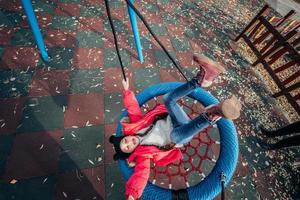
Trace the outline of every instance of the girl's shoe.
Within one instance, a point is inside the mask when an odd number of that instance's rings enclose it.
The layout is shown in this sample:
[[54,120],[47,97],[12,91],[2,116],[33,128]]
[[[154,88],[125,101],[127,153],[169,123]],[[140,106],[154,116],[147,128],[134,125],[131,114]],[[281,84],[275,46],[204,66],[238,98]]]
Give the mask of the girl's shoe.
[[193,57],[194,61],[198,63],[200,68],[199,71],[196,76],[195,79],[197,79],[198,83],[201,87],[209,87],[212,83],[212,82],[219,74],[224,72],[225,70],[225,68],[221,66],[221,65],[202,55],[198,56],[194,55]]
[[220,103],[222,113],[225,118],[233,120],[233,119],[237,119],[240,115],[241,108],[241,104],[237,98],[237,97],[233,95],[231,98],[227,99]]

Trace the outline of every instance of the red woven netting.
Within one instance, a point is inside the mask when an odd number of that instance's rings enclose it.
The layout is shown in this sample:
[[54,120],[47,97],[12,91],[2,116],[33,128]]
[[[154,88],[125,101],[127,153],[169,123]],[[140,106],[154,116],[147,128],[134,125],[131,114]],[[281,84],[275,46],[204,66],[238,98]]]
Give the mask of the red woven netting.
[[[220,148],[219,137],[219,133],[217,128],[210,127],[195,136],[190,142],[182,147],[181,150],[183,154],[183,159],[175,162],[165,167],[156,166],[151,162],[151,171],[149,181],[158,186],[163,188],[176,190],[179,189],[183,189],[197,184],[204,178],[208,175],[213,168],[217,159],[218,159]],[[195,118],[197,116],[204,111],[204,107],[198,102],[190,98],[183,98],[179,103],[191,119]],[[145,112],[149,111],[152,108],[159,103],[162,103],[162,98],[158,97],[148,102],[143,107]]]

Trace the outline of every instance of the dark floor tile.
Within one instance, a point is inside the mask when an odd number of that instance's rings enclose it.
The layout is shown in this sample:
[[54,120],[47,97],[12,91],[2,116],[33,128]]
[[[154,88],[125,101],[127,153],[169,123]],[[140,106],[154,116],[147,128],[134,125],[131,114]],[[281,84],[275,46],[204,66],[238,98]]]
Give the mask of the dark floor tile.
[[[79,19],[78,30],[81,31],[86,31],[99,32],[103,32],[104,30],[103,24],[103,20],[99,17],[82,17]],[[101,39],[103,38],[99,38],[97,39]]]
[[54,1],[48,2],[45,4],[44,2],[40,1],[33,1],[32,4],[33,9],[34,7],[35,12],[43,12],[51,14],[53,14],[55,9],[57,6],[57,5]]
[[158,36],[161,36],[169,34],[167,32],[167,31],[166,27],[162,24],[151,24],[150,27],[154,33]]
[[25,108],[24,108],[21,122],[17,129],[18,132],[30,132],[46,130],[52,130],[60,128],[63,128],[64,110],[67,105],[67,101],[65,96],[54,96],[52,97],[49,96],[45,97],[36,97],[28,98],[25,104]]
[[[46,30],[49,29],[52,23],[53,15],[48,13],[42,12],[37,13],[35,12],[38,23],[40,28],[43,32],[44,33],[46,33]],[[21,27],[24,28],[29,29],[31,28],[27,18],[25,18],[20,24]]]
[[102,7],[88,6],[81,6],[80,11],[80,16],[85,17],[99,17],[103,16],[104,10],[103,11]]
[[58,168],[58,161],[60,149],[60,139],[63,133],[60,129],[55,131],[43,132],[39,132],[23,134],[17,134],[12,147],[11,151],[10,156],[7,161],[4,177],[5,181],[10,181],[14,179],[18,180],[19,179],[46,175],[56,173]]
[[55,10],[55,15],[58,16],[80,16],[80,5],[79,5],[75,3],[58,3],[58,5],[56,9]]
[[9,27],[11,28],[17,26],[22,20],[22,14],[18,12],[5,10],[1,10],[0,15],[1,22],[0,25],[2,27]]
[[78,21],[75,17],[56,16],[54,16],[52,22],[51,28],[53,29],[68,30],[75,30],[77,29]]
[[77,48],[75,51],[74,60],[74,64],[73,64],[75,68],[83,69],[90,68],[103,68],[104,66],[103,50],[99,48]]
[[136,89],[138,89],[140,90],[148,87],[152,85],[160,82],[160,78],[159,69],[153,68],[155,69],[148,68],[150,69],[136,69],[134,73],[134,74]]
[[36,44],[35,39],[33,33],[31,29],[21,29],[17,31],[16,32],[13,36],[11,40],[11,44],[15,46],[35,46]]
[[76,35],[76,33],[71,31],[50,30],[49,30],[47,34],[47,37],[45,37],[45,43],[47,47],[60,47],[73,48],[77,46]]
[[38,177],[27,179],[18,180],[18,182],[14,184],[4,183],[6,182],[1,181],[0,184],[0,199],[3,200],[42,200],[40,199],[47,200],[52,200],[54,197],[54,190],[56,182],[56,178],[53,176],[46,176],[44,177]]
[[123,109],[122,96],[122,94],[118,93],[112,93],[108,94],[105,94],[104,99],[104,105],[105,123],[114,123],[118,122],[119,119],[121,114],[121,110]]
[[22,114],[22,110],[24,103],[24,98],[0,98],[0,111],[1,109],[0,116],[0,136],[1,134],[5,134],[14,133],[15,132],[18,125],[20,121]]
[[[0,29],[0,45],[7,45],[11,44],[11,39],[14,33],[15,33],[15,29],[11,28],[7,28],[3,27],[1,28]],[[1,52],[0,55],[1,57]]]
[[38,68],[63,69],[69,69],[71,66],[73,62],[73,53],[74,55],[73,49],[69,48],[62,48],[54,47],[48,49],[49,61],[45,62],[47,63],[43,63],[37,67],[40,67]]
[[69,171],[75,169],[79,169],[98,166],[104,163],[104,130],[103,125],[98,125],[96,126],[90,126],[82,128],[78,128],[66,129],[64,132],[64,136],[62,139],[62,151],[60,155],[59,166],[59,171]]
[[53,70],[49,71],[41,69],[38,69],[34,74],[32,82],[30,86],[29,96],[49,96],[64,95],[68,94],[70,83],[69,77],[70,71],[68,70]]
[[6,47],[2,57],[1,64],[4,67],[12,69],[21,69],[34,68],[36,67],[38,62],[39,62],[39,54],[37,49],[36,48],[24,47]]
[[106,179],[105,185],[106,191],[106,199],[108,200],[121,199],[125,199],[125,182],[122,176],[119,168],[117,164],[108,164],[110,165],[105,165]]
[[[156,61],[156,65],[160,67],[169,67],[173,65],[171,60],[169,58],[164,51],[160,50],[154,50],[154,54]],[[176,54],[173,52],[169,52],[173,59],[177,58],[176,57]]]
[[27,95],[29,88],[30,83],[32,78],[33,72],[32,70],[25,71],[17,70],[1,70],[0,68],[0,89],[1,87],[0,94],[0,98],[18,97]]
[[72,94],[83,93],[87,94],[95,92],[102,92],[103,90],[103,71],[99,69],[82,69],[80,70],[74,70],[71,72],[70,81],[70,93]]
[[191,47],[188,40],[185,38],[179,38],[175,37],[171,39],[173,45],[176,50],[180,52],[185,51],[190,51],[191,49]]
[[[116,50],[111,48],[107,48],[105,49],[104,50],[104,57],[103,55],[104,62],[104,66],[105,68],[112,67],[119,67],[120,65],[117,55]],[[122,61],[124,66],[129,66],[130,62],[130,56],[127,51],[123,50],[124,51],[120,51]]]
[[8,156],[9,157],[14,140],[15,136],[11,135],[1,135],[0,138],[0,178],[4,174],[6,166],[7,160]]
[[56,196],[55,200],[75,199],[90,199],[105,200],[105,181],[104,166],[97,166],[99,167],[90,168],[79,170],[69,172],[58,175],[58,180],[56,188]]
[[[116,92],[118,93],[122,93],[123,89],[122,82],[123,77],[122,72],[119,68],[107,68],[104,73],[104,82],[103,89],[105,94],[108,93]],[[127,70],[126,73],[128,75],[126,75],[129,80],[132,80],[132,74],[131,72]],[[131,90],[134,90],[134,83],[130,82],[130,86]]]
[[76,94],[68,96],[68,104],[67,108],[65,112],[64,123],[64,127],[66,128],[77,127],[81,127],[94,125],[103,124],[103,95],[98,93],[92,93],[90,94]]
[[76,39],[78,43],[78,47],[85,48],[101,48],[103,45],[102,37],[102,33],[96,32],[78,32],[76,36]]

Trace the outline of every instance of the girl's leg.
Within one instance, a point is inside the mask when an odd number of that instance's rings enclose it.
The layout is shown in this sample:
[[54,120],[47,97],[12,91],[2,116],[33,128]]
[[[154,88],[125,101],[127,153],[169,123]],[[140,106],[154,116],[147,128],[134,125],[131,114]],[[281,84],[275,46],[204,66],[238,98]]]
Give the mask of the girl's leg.
[[261,128],[261,131],[268,136],[272,137],[273,136],[281,136],[288,135],[296,133],[300,133],[300,121],[298,121],[296,122],[286,126],[273,131],[270,131],[263,128]]
[[177,103],[178,100],[192,92],[194,89],[198,87],[197,80],[193,79],[189,81],[170,92],[164,95],[164,102],[172,121],[173,125],[174,129],[175,128],[183,124],[187,124],[190,120],[189,118],[183,109]]
[[184,144],[189,142],[193,137],[193,136],[197,134],[206,128],[214,124],[216,122],[208,120],[208,118],[207,113],[203,113],[196,118],[192,120],[188,123],[177,127],[176,129],[175,127],[171,133],[171,138],[173,143],[180,144]]

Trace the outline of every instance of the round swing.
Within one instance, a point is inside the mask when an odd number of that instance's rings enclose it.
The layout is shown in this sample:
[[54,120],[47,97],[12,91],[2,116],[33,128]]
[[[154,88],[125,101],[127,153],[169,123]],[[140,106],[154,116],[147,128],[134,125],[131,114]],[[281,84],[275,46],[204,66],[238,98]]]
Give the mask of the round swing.
[[[205,200],[215,198],[221,191],[221,199],[224,199],[224,188],[228,183],[232,177],[236,167],[238,159],[238,143],[237,134],[233,122],[222,118],[217,123],[217,127],[219,131],[219,142],[212,139],[206,130],[195,136],[192,141],[181,149],[184,155],[187,159],[173,163],[162,169],[156,166],[151,166],[152,182],[148,181],[143,193],[142,199],[147,200],[157,200],[186,199],[195,200],[201,199]],[[147,88],[136,96],[140,106],[147,104],[150,101],[171,91],[175,88],[183,84],[179,82],[170,82],[157,84]],[[217,104],[218,100],[203,88],[199,88],[187,96],[193,100],[194,104],[199,103],[206,107],[212,104]],[[187,81],[188,80],[178,65],[158,39],[142,16],[129,0],[125,0],[143,22],[154,38],[162,48],[175,66]],[[116,47],[117,54],[120,61],[124,79],[126,80],[125,71],[120,57],[116,35],[109,9],[108,0],[105,0],[106,8],[109,20],[112,30]],[[125,160],[118,160],[118,164],[125,179],[128,180],[133,173],[133,168],[130,168]],[[215,163],[211,171],[206,175],[202,172],[201,163],[205,160],[209,160]],[[202,175],[203,179],[199,182],[190,186],[187,176],[193,172]],[[219,145],[219,156],[217,160],[210,156],[207,149],[212,148],[215,144]],[[182,177],[185,183],[185,188],[174,190],[172,184],[177,182],[175,176]],[[157,177],[163,174],[167,177],[167,187],[162,187],[162,185],[157,186]],[[181,102],[181,105],[190,110],[189,116],[199,113],[191,106]],[[121,124],[119,121],[116,132],[116,136],[123,136]],[[199,150],[203,144],[208,147],[202,156]],[[196,156],[200,158],[199,164],[195,165],[193,161]],[[121,119],[129,114],[124,110],[121,115]],[[203,140],[203,134],[209,140]],[[187,163],[190,167],[186,167]]]

